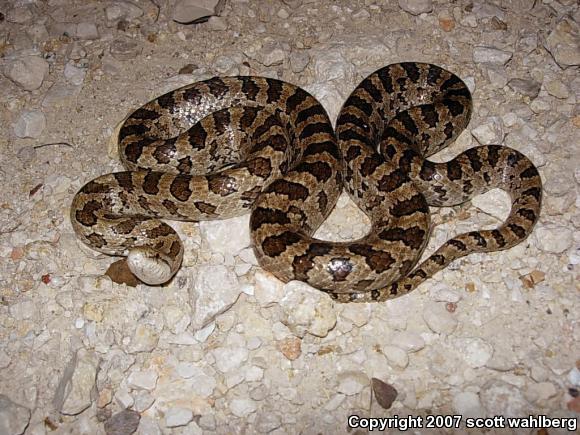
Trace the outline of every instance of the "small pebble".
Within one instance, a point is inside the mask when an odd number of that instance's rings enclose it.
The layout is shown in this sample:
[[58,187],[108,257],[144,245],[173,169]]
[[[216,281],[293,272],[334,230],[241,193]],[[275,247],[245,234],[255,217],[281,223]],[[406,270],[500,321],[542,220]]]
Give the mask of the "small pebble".
[[338,374],[338,383],[337,391],[347,396],[351,396],[357,394],[361,392],[363,388],[369,385],[369,379],[364,373],[356,371],[349,371]]
[[466,391],[455,394],[453,398],[453,408],[456,414],[464,416],[464,418],[477,418],[484,414],[484,411],[480,402],[479,397],[476,393]]
[[531,98],[535,98],[539,93],[541,87],[541,83],[528,79],[523,79],[515,78],[508,81],[507,85],[513,90],[523,95]]
[[76,30],[76,36],[81,39],[86,40],[94,40],[99,39],[100,36],[97,27],[95,23],[89,22],[78,23]]
[[403,369],[407,367],[409,363],[409,359],[408,355],[406,351],[398,347],[394,346],[384,346],[382,351],[385,356],[391,365],[395,366],[396,368]]
[[401,9],[413,15],[418,15],[424,13],[430,13],[433,9],[432,0],[398,0],[398,3]]
[[131,372],[127,380],[128,384],[132,387],[138,389],[153,390],[157,384],[157,380],[159,376],[157,372],[153,370],[136,370]]
[[457,351],[463,355],[467,364],[473,368],[478,368],[484,366],[489,361],[493,354],[493,347],[484,340],[478,337],[464,337],[453,340]]
[[573,238],[573,234],[570,228],[554,224],[548,224],[548,225],[537,227],[534,232],[534,238],[539,249],[546,252],[557,254],[564,252],[572,246]]
[[250,399],[242,398],[238,398],[230,401],[229,408],[236,417],[245,418],[256,411],[258,409],[257,405],[254,400]]
[[191,23],[213,15],[218,15],[225,2],[222,0],[208,0],[201,2],[197,0],[178,0],[173,8],[172,15],[173,20],[179,23]]
[[503,140],[505,134],[503,128],[501,118],[495,116],[488,118],[487,122],[471,130],[472,135],[476,138],[479,143],[483,145],[494,145],[501,144]]
[[551,95],[557,98],[564,99],[568,98],[570,96],[570,92],[568,88],[562,81],[558,80],[552,80],[545,83],[546,91]]
[[404,331],[400,331],[395,333],[392,338],[391,341],[392,344],[408,352],[416,352],[424,348],[425,342],[421,336],[413,332]]
[[172,407],[165,412],[165,426],[169,428],[173,428],[182,426],[186,426],[193,418],[193,413],[191,409],[185,408],[176,407]]
[[30,91],[40,88],[49,71],[49,65],[47,61],[40,57],[32,56],[26,56],[19,59],[9,62],[4,69],[4,75],[25,90]]
[[14,126],[14,131],[15,135],[21,138],[36,138],[40,137],[46,125],[46,119],[43,112],[38,110],[31,111],[23,111]]
[[491,47],[484,47],[480,46],[475,48],[473,54],[473,60],[477,63],[484,63],[505,65],[513,56],[512,52],[499,49]]
[[224,31],[228,29],[228,24],[226,20],[221,17],[213,16],[211,17],[210,17],[208,21],[208,25],[212,30],[217,31]]
[[290,66],[293,72],[297,73],[303,71],[310,62],[310,57],[307,52],[303,51],[293,51],[290,56]]
[[115,414],[105,422],[104,428],[107,435],[131,435],[137,430],[141,416],[138,412],[126,409],[116,414]]
[[110,49],[111,54],[115,59],[123,61],[130,60],[136,58],[142,51],[143,47],[137,42],[130,40],[118,39],[112,42]]
[[301,354],[301,340],[296,337],[289,337],[278,342],[277,347],[280,351],[287,359],[292,361],[297,359]]
[[457,327],[458,322],[456,318],[446,309],[444,304],[429,304],[423,311],[423,318],[428,327],[434,332],[448,335],[453,333]]
[[371,385],[376,399],[380,406],[386,409],[390,409],[398,394],[397,390],[391,385],[381,380],[376,378],[371,378]]

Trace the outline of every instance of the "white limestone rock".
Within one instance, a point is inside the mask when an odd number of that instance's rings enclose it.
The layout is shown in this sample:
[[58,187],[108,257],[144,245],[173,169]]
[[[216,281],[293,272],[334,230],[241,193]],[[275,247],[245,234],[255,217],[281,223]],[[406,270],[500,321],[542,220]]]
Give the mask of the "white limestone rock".
[[84,40],[95,40],[99,39],[100,35],[97,27],[95,23],[91,22],[84,22],[76,24],[76,34],[77,38]]
[[270,66],[279,65],[283,63],[287,56],[287,51],[281,43],[275,40],[267,39],[263,45],[258,57],[257,60],[265,66],[269,67]]
[[9,397],[3,394],[0,394],[0,433],[5,434],[22,435],[29,424],[31,413],[29,409],[11,401]]
[[389,363],[391,365],[399,369],[404,369],[408,366],[409,362],[409,358],[407,352],[401,348],[394,346],[383,346],[382,351]]
[[172,12],[172,19],[179,23],[190,23],[198,21],[214,15],[219,15],[225,5],[225,0],[178,0],[175,5]]
[[144,12],[138,5],[134,3],[129,1],[116,1],[110,4],[106,7],[105,12],[106,19],[110,22],[117,21],[123,19],[129,21],[135,20],[137,18],[143,16]]
[[423,318],[428,327],[434,332],[441,334],[449,335],[453,333],[457,327],[458,321],[446,308],[444,304],[428,304],[423,311]]
[[197,267],[194,285],[190,292],[190,304],[193,308],[191,325],[195,331],[203,328],[209,324],[220,314],[228,310],[237,300],[241,292],[236,275],[236,274],[223,265],[204,265]]
[[413,15],[418,15],[424,13],[430,13],[433,9],[432,0],[398,0],[399,7],[405,11]]
[[465,418],[476,418],[485,416],[485,411],[482,406],[479,397],[476,393],[468,391],[463,391],[458,393],[453,396],[453,408],[456,414],[461,415]]
[[147,325],[139,324],[135,329],[134,333],[132,337],[131,342],[128,348],[128,353],[150,352],[155,349],[159,340],[159,334],[152,327]]
[[497,145],[502,143],[505,135],[501,118],[494,116],[488,118],[486,122],[473,129],[471,132],[478,142],[483,145]]
[[471,200],[472,204],[483,212],[496,218],[500,221],[504,221],[507,217],[511,209],[511,202],[508,195],[505,191],[498,189],[493,189],[483,194],[478,195]]
[[65,65],[64,72],[64,76],[68,83],[75,86],[81,86],[85,78],[87,71],[85,67],[80,66],[77,62],[70,61]]
[[282,420],[279,414],[265,411],[258,413],[255,427],[259,434],[260,433],[266,434],[271,433],[282,426]]
[[511,89],[520,94],[532,98],[536,98],[540,91],[542,84],[532,79],[513,78],[508,81],[507,84]]
[[132,370],[127,379],[128,385],[136,389],[142,389],[150,391],[155,389],[159,375],[155,370],[151,369],[145,370]]
[[570,248],[573,242],[573,233],[570,228],[555,224],[549,224],[536,227],[533,233],[533,237],[535,241],[535,245],[540,249],[545,252],[556,254],[562,253]]
[[40,88],[43,82],[47,76],[49,71],[49,65],[47,61],[40,57],[36,56],[25,56],[8,62],[4,69],[4,73],[6,77],[25,90],[30,91]]
[[224,254],[236,255],[241,251],[250,246],[249,223],[249,215],[246,215],[225,220],[203,221],[199,224],[203,243],[207,245],[207,248],[213,252]]
[[461,300],[461,295],[445,283],[437,283],[429,289],[429,294],[432,299],[437,302],[441,302],[456,303]]
[[580,29],[577,22],[566,15],[558,23],[555,28],[546,39],[545,45],[559,65],[564,68],[572,66],[580,65],[580,51],[579,47],[580,39]]
[[512,52],[492,47],[479,46],[474,48],[473,59],[476,63],[481,64],[495,64],[504,65],[512,58],[513,54]]
[[414,332],[408,331],[396,331],[392,336],[390,342],[392,345],[404,350],[409,353],[416,352],[424,348],[425,346],[425,342],[421,336]]
[[185,362],[180,362],[177,367],[177,373],[185,379],[192,379],[195,386],[195,393],[202,397],[209,397],[213,392],[217,384],[216,380],[205,372],[201,367],[193,363]]
[[36,138],[40,137],[46,125],[46,119],[43,112],[39,110],[23,111],[14,125],[14,131],[15,135],[21,138]]
[[310,61],[310,57],[307,51],[303,50],[294,50],[290,55],[289,62],[290,60],[290,66],[293,72],[297,73],[302,72],[306,68]]
[[284,295],[279,303],[283,311],[284,317],[282,321],[292,332],[295,335],[302,338],[308,333],[318,337],[325,337],[329,331],[333,329],[336,324],[336,315],[333,304],[328,296],[304,283],[297,281],[292,281],[285,285],[283,291]]
[[491,359],[494,350],[492,346],[483,339],[476,337],[461,337],[453,340],[453,344],[455,348],[463,357],[465,361],[470,367],[475,368],[483,367]]
[[366,387],[370,385],[370,382],[368,378],[364,373],[357,371],[349,371],[338,374],[338,383],[337,391],[347,396],[355,395],[359,393]]
[[212,350],[213,357],[215,358],[215,365],[218,370],[223,373],[227,373],[240,368],[245,361],[247,361],[249,353],[245,347],[237,346],[229,346],[227,347],[219,347]]
[[229,403],[229,408],[236,417],[245,418],[257,410],[257,405],[255,401],[249,398],[234,398]]
[[515,418],[525,415],[529,415],[533,413],[533,408],[526,400],[521,390],[516,386],[500,380],[488,380],[482,387],[479,396],[482,404],[488,415],[501,415],[506,417]]
[[91,393],[94,387],[99,363],[99,359],[95,352],[79,349],[74,355],[65,369],[63,373],[54,396],[54,404],[57,410],[63,414],[70,415],[75,415],[80,413],[90,406],[92,402],[91,397]]
[[169,428],[173,428],[183,426],[185,426],[192,421],[193,417],[193,413],[191,409],[187,408],[179,407],[172,407],[165,412],[165,426]]
[[162,308],[162,312],[164,320],[165,326],[171,333],[175,334],[179,334],[184,332],[191,322],[191,319],[188,313],[181,307],[177,305],[164,305]]

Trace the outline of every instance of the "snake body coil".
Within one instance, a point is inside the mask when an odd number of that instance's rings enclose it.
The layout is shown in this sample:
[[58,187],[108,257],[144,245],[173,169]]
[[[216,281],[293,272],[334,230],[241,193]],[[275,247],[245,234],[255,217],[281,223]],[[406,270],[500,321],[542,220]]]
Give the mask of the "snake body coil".
[[[179,270],[184,247],[173,229],[158,219],[197,221],[237,216],[251,210],[250,227],[253,244],[260,265],[285,282],[298,279],[324,291],[340,302],[382,301],[406,293],[456,259],[473,252],[487,252],[510,248],[528,237],[539,217],[542,190],[540,177],[534,165],[521,153],[503,146],[480,146],[466,151],[447,163],[433,163],[425,158],[450,144],[467,125],[472,111],[470,93],[460,78],[433,64],[403,63],[386,66],[363,80],[346,101],[338,117],[335,134],[327,114],[319,102],[301,88],[277,80],[258,77],[215,78],[185,86],[149,102],[129,116],[119,131],[119,151],[127,171],[102,176],[86,184],[74,198],[70,216],[74,229],[86,244],[106,254],[128,256],[128,265],[136,276],[148,284],[163,284]],[[509,216],[498,229],[464,233],[448,241],[420,265],[416,266],[430,234],[429,206],[454,206],[495,187],[508,191],[513,204]],[[371,231],[360,240],[336,243],[314,239],[312,235],[332,210],[343,187],[371,220]]]

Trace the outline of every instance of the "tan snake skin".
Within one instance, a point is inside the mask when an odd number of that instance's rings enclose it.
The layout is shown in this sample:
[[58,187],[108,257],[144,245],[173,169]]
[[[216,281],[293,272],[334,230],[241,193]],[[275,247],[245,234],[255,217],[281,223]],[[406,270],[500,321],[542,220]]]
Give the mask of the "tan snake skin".
[[[101,176],[85,185],[75,196],[71,209],[71,221],[76,232],[87,245],[107,254],[127,256],[130,269],[141,281],[154,285],[165,283],[179,270],[184,247],[173,229],[158,218],[193,221],[233,217],[252,210],[250,225],[252,241],[260,265],[285,282],[298,279],[324,291],[340,302],[381,301],[405,294],[456,259],[473,252],[487,252],[506,249],[523,241],[531,232],[539,216],[542,191],[540,176],[532,163],[518,151],[497,145],[474,147],[446,163],[433,163],[425,158],[450,144],[467,125],[471,114],[471,95],[460,78],[433,64],[403,63],[386,66],[363,80],[346,101],[338,117],[335,135],[326,113],[318,101],[298,87],[277,80],[258,77],[215,78],[185,86],[149,102],[129,116],[119,132],[119,151],[127,171]],[[446,242],[422,264],[416,266],[430,236],[429,206],[451,206],[465,201],[496,186],[510,193],[512,208],[507,220],[497,229],[464,233]],[[360,240],[339,243],[318,240],[311,237],[332,210],[343,187],[371,220],[371,232]]]

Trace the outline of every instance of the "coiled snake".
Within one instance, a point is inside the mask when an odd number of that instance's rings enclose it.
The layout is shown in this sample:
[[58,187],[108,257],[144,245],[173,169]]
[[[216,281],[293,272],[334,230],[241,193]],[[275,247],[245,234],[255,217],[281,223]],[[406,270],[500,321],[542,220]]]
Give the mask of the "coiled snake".
[[[493,145],[471,148],[447,163],[433,163],[425,158],[447,146],[468,124],[472,109],[470,92],[458,77],[434,64],[402,63],[382,67],[362,81],[348,98],[338,116],[335,132],[321,103],[299,87],[277,80],[259,77],[217,77],[172,91],[142,106],[128,117],[119,131],[119,152],[127,171],[104,175],[84,185],[74,198],[70,214],[74,230],[87,245],[106,254],[126,256],[131,271],[144,282],[154,285],[165,283],[179,270],[184,248],[173,228],[158,219],[197,221],[232,217],[251,211],[250,224],[252,242],[260,265],[283,281],[300,280],[326,292],[340,302],[381,301],[405,294],[454,260],[473,252],[487,252],[506,249],[524,240],[532,231],[540,212],[542,190],[539,172],[527,157],[508,147]],[[498,229],[464,233],[446,242],[433,255],[416,267],[430,234],[429,206],[457,205],[492,188],[507,190],[513,203],[509,216]],[[336,243],[311,237],[332,210],[343,187],[371,220],[371,231],[360,240]]]

